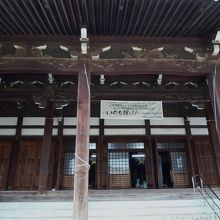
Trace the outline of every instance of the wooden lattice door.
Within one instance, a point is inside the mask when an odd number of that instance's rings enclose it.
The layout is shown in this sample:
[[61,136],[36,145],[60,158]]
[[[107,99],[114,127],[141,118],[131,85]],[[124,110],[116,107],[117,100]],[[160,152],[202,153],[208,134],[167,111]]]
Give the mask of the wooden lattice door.
[[41,141],[22,141],[21,144],[19,153],[18,158],[16,173],[15,178],[15,188],[18,189],[36,189],[38,185],[39,173],[40,155],[41,145]]
[[0,142],[0,190],[4,190],[6,186],[7,182],[8,172],[10,160],[11,148],[11,142]]
[[216,172],[216,168],[213,155],[212,148],[208,140],[196,140],[195,142],[194,140],[195,151],[197,164],[199,175],[200,175],[211,185],[218,185],[218,182]]

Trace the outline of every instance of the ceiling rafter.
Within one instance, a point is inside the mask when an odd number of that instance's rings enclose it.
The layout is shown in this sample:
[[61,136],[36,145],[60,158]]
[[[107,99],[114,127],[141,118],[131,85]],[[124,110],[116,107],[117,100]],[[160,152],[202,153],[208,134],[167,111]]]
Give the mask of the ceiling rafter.
[[[18,11],[19,11],[19,15],[21,16],[20,20],[25,22],[24,23],[24,24],[26,28],[29,32],[31,34],[33,34],[37,32],[39,33],[34,26],[34,25],[31,24],[26,14],[26,11],[21,9],[22,5],[23,4],[18,4],[18,2],[16,1],[14,1],[15,8],[16,6]],[[26,26],[25,24],[26,22]]]
[[[42,24],[43,27],[45,31],[41,31],[47,34],[51,33],[50,32],[49,29],[46,25],[43,20],[43,18],[40,14],[40,11],[38,11],[32,1],[30,1],[30,6],[27,4],[29,3],[22,0],[23,4],[26,5],[26,9],[27,9],[31,18],[33,18],[34,21],[39,29],[41,30],[41,27],[38,25]],[[51,23],[48,23],[51,29],[52,29],[52,33],[55,33],[53,29],[52,25],[49,24]],[[37,15],[36,18],[33,16],[32,17],[33,12]],[[41,7],[41,2],[39,1],[40,9]],[[46,21],[48,19],[46,15],[45,17]],[[39,23],[37,20],[38,18],[40,22],[40,24]],[[44,10],[42,10],[43,12],[44,15]]]
[[0,7],[1,20],[0,27],[0,35],[49,35],[70,36],[79,35],[80,29],[82,25],[87,26],[89,36],[129,36],[162,37],[207,37],[211,34],[216,32],[220,25],[220,2],[211,0],[128,0],[36,0],[23,0],[17,1],[0,0]]
[[1,11],[1,19],[5,22],[6,20],[7,25],[11,26],[13,30],[14,28],[15,32],[14,34],[19,34],[19,33],[23,34],[24,33],[22,29],[21,30],[18,24],[17,24],[15,20],[17,20],[12,18],[11,19],[11,14],[9,13],[7,8],[6,7],[3,3],[3,2],[0,1],[1,8],[0,13]]
[[68,33],[65,23],[66,25],[65,19],[65,15],[62,19],[61,14],[61,12],[60,7],[59,7],[57,2],[56,1],[52,2],[54,3],[55,8],[54,12],[56,9],[57,18],[59,18],[59,19],[58,23],[59,21],[61,25],[59,26],[63,29],[63,33],[66,35]]
[[[203,20],[202,19],[201,23],[206,23],[205,27],[209,26],[216,18],[216,21],[219,16],[218,11],[219,13],[219,9],[217,7],[212,10],[211,11],[209,14],[208,19],[207,16],[202,18]],[[202,24],[200,27],[196,29],[197,28],[195,28],[191,30],[193,31],[188,34],[194,36],[200,33],[202,29],[203,31],[204,27]]]

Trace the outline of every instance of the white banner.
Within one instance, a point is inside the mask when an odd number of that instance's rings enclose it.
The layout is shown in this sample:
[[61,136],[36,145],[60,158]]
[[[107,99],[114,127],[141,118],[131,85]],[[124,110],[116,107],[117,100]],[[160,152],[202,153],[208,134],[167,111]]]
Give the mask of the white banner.
[[162,102],[160,101],[119,101],[105,100],[101,100],[101,119],[163,119],[163,113]]

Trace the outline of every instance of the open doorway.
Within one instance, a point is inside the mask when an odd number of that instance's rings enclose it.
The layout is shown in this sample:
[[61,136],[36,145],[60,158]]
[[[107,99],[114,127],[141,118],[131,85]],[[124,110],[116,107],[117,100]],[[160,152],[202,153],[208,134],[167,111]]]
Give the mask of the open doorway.
[[147,188],[146,174],[145,165],[145,155],[143,154],[134,153],[130,153],[130,162],[129,160],[130,165],[130,169],[131,185],[132,188]]
[[159,154],[160,162],[160,166],[159,164],[160,170],[160,184],[161,188],[172,188],[173,186],[171,175],[171,164],[169,152],[160,152]]
[[91,189],[95,189],[96,185],[96,154],[94,153],[90,153],[89,162],[90,166],[89,173],[89,188]]

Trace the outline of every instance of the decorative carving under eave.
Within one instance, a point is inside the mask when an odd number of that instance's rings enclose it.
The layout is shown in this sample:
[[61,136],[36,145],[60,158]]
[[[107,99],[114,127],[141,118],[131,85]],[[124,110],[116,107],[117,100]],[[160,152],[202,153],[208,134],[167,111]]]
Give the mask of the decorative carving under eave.
[[14,55],[16,57],[42,57],[43,55],[42,51],[35,49],[29,48],[25,48],[23,49],[17,49]]
[[164,54],[161,52],[157,50],[147,50],[145,49],[141,51],[134,51],[133,53],[123,52],[121,53],[123,54],[125,59],[128,58],[126,59],[133,58],[139,59],[144,58],[165,58]]
[[[199,95],[197,94],[162,94],[159,96],[163,99],[169,100],[173,100],[188,101],[199,100],[203,101],[204,99],[204,94]],[[209,99],[207,96],[207,100]]]
[[75,62],[69,59],[65,60],[65,59],[38,59],[39,64],[42,64],[51,66],[55,69],[61,71],[61,72],[71,70],[71,68],[75,67],[77,66],[77,62]]

